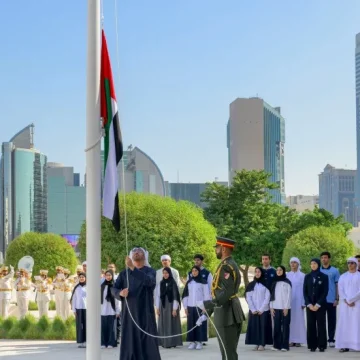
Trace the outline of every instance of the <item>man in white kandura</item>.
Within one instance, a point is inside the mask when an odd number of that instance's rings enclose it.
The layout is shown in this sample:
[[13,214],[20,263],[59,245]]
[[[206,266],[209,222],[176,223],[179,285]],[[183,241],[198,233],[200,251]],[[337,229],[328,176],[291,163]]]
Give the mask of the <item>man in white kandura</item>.
[[292,285],[291,315],[290,331],[290,335],[289,339],[290,343],[290,346],[295,347],[293,346],[299,347],[303,344],[307,343],[304,309],[305,309],[305,302],[303,294],[303,290],[305,274],[300,271],[301,267],[300,260],[293,256],[290,260],[290,265],[291,271],[287,273],[287,278],[291,281]]
[[335,346],[342,352],[347,352],[350,350],[360,351],[360,272],[357,271],[358,262],[355,257],[352,257],[347,260],[348,272],[341,275],[338,284],[339,300],[340,298],[339,307],[339,318],[336,331],[336,341]]
[[162,268],[156,271],[156,283],[158,286],[163,278],[163,269],[166,268],[166,267],[171,269],[172,275],[179,289],[180,289],[181,286],[180,277],[178,270],[175,269],[170,266],[171,264],[171,257],[168,255],[163,255],[161,256]]

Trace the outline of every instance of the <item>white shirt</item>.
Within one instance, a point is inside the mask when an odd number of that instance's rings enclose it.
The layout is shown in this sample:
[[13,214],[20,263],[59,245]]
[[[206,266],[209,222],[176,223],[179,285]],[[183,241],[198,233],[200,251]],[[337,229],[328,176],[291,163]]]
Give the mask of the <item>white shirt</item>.
[[87,293],[86,289],[86,285],[84,286],[78,286],[74,292],[72,300],[72,308],[73,312],[76,312],[76,309],[86,309],[86,297]]
[[[207,283],[209,287],[210,293],[212,288],[213,277],[211,273],[209,272],[208,278],[207,279]],[[187,276],[187,280],[189,280],[189,273]],[[201,270],[205,269],[204,268],[202,265]]]
[[270,296],[270,292],[263,284],[259,283],[257,283],[254,288],[254,290],[246,293],[246,298],[249,308],[250,311],[253,312],[257,311],[260,312],[269,311]]
[[270,302],[270,308],[273,309],[281,310],[286,309],[291,309],[291,299],[292,297],[291,286],[283,281],[280,281],[276,283],[275,290],[275,300]]
[[119,315],[120,313],[120,301],[116,299],[115,300],[115,312],[111,305],[111,302],[107,301],[106,298],[108,292],[108,288],[107,284],[104,288],[103,297],[103,304],[101,304],[101,316],[108,316]]
[[12,290],[12,285],[14,273],[14,271],[11,271],[9,274],[4,277],[0,278],[0,290],[1,288],[0,295],[0,300],[4,299],[5,300],[11,300]]
[[[157,286],[156,284],[155,295],[155,305],[157,309],[160,309],[161,304],[160,293],[160,284],[158,284]],[[178,301],[174,299],[173,304],[173,310],[177,310],[179,307],[179,303]]]
[[187,309],[187,307],[197,307],[196,303],[200,301],[204,301],[211,300],[212,298],[207,284],[203,284],[195,282],[196,281],[192,281],[188,284],[189,296],[185,297],[183,300],[184,309]]
[[[174,269],[175,268],[170,267],[172,274],[173,277],[179,289],[182,285],[180,280],[180,276],[178,270]],[[156,284],[158,285],[161,281],[163,278],[163,268],[162,268],[156,271]]]

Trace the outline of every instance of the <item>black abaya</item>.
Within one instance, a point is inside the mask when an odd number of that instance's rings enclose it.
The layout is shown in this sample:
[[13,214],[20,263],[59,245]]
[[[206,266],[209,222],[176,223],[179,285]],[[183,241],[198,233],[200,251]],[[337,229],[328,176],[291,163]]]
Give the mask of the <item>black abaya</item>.
[[[156,284],[156,272],[152,268],[144,266],[142,269],[125,270],[120,273],[112,290],[114,296],[122,301],[121,322],[121,333],[120,360],[161,360],[158,343],[157,339],[149,336],[140,331],[134,323],[131,318],[124,298],[120,297],[120,291],[126,288],[130,289],[129,290],[127,301],[132,316],[141,329],[150,334],[157,336],[157,331],[154,306],[154,291]],[[129,286],[127,280],[127,271],[129,271]]]

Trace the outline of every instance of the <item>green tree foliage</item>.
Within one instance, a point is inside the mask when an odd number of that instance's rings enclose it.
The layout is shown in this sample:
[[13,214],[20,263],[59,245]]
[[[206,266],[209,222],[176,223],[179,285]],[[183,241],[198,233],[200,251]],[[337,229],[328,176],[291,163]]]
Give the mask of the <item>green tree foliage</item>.
[[237,245],[234,254],[236,261],[241,265],[240,269],[244,277],[245,285],[248,281],[247,274],[250,266],[259,266],[262,253],[269,253],[272,258],[272,262],[275,266],[281,263],[287,240],[300,231],[312,226],[338,227],[345,235],[351,228],[351,224],[345,222],[341,216],[336,218],[326,210],[316,208],[312,211],[307,211],[301,214],[292,209],[271,202],[271,190],[277,189],[277,185],[269,182],[269,174],[264,171],[251,171],[243,170],[236,173],[231,186],[229,187],[213,183],[209,185],[202,195],[202,200],[208,203],[208,208],[205,209],[205,217],[216,227],[218,235],[236,240]]
[[283,257],[283,264],[288,266],[290,258],[294,256],[298,257],[302,264],[302,271],[309,272],[310,268],[309,269],[310,260],[315,257],[319,258],[321,252],[326,251],[330,251],[332,258],[332,265],[333,265],[341,270],[345,270],[347,258],[354,255],[355,249],[353,242],[347,238],[343,231],[343,227],[338,227],[312,226],[296,234],[289,239],[284,250]]
[[[126,194],[127,226],[129,251],[136,246],[144,247],[150,252],[150,265],[156,269],[161,267],[160,256],[168,253],[172,258],[172,266],[179,270],[180,274],[184,276],[190,269],[193,264],[193,254],[198,253],[204,254],[206,267],[213,270],[217,263],[213,246],[215,242],[216,231],[212,225],[204,219],[203,210],[190,203],[183,201],[177,202],[171,198],[133,192]],[[101,241],[103,267],[112,262],[116,264],[118,269],[124,269],[124,261],[127,254],[125,236],[123,194],[120,198],[121,224],[122,224],[120,233],[115,232],[110,221],[103,217],[101,223],[102,236]],[[86,224],[82,228],[79,244],[82,260],[86,258]]]
[[13,265],[16,269],[20,259],[24,256],[29,256],[33,257],[34,261],[33,275],[38,275],[41,269],[45,269],[49,270],[49,276],[52,277],[56,274],[56,266],[63,266],[73,272],[75,269],[78,262],[76,255],[72,247],[64,238],[59,235],[48,233],[37,233],[29,232],[21,235],[12,241],[7,249],[5,261],[5,265]]

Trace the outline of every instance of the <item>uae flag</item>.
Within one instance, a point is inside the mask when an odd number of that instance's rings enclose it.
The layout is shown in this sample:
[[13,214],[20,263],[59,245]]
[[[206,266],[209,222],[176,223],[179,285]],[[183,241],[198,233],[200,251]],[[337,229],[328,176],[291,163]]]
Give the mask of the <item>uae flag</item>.
[[103,119],[103,125],[105,130],[104,147],[104,170],[103,205],[103,216],[112,220],[114,228],[118,231],[120,230],[120,220],[118,190],[119,184],[117,169],[119,163],[123,155],[123,148],[122,139],[119,121],[118,110],[109,55],[104,31],[102,31],[101,71],[101,116]]

